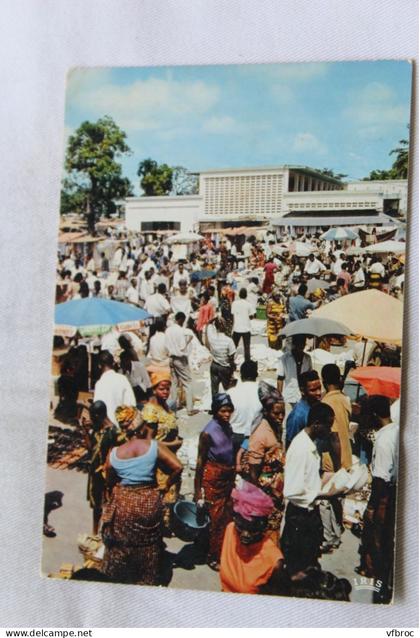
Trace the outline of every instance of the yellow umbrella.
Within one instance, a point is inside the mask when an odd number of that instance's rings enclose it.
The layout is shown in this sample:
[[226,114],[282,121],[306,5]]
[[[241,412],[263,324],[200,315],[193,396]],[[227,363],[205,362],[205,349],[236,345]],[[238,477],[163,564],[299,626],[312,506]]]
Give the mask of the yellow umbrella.
[[328,304],[323,305],[312,313],[312,317],[322,317],[344,323],[351,331],[355,335],[383,343],[390,343],[400,345],[402,341],[403,319],[403,303],[387,294],[376,290],[371,289],[346,295]]

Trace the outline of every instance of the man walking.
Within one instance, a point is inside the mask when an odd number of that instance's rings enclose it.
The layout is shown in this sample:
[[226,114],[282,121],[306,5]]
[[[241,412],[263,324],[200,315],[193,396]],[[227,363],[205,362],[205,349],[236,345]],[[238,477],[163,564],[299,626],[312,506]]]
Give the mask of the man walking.
[[170,357],[170,367],[173,378],[177,387],[183,387],[185,392],[187,412],[191,416],[198,413],[198,410],[193,410],[193,402],[192,379],[188,361],[187,350],[189,344],[193,337],[191,335],[187,335],[183,327],[186,317],[184,313],[178,312],[175,316],[175,323],[167,328],[165,332],[165,344]]
[[221,317],[216,317],[215,321],[208,324],[206,334],[207,344],[210,352],[213,358],[210,368],[211,386],[212,397],[219,392],[219,386],[221,382],[226,392],[230,386],[235,365],[234,358],[236,351],[235,345],[232,338],[226,335],[226,325],[224,321]]
[[241,288],[239,292],[239,298],[232,303],[231,310],[233,317],[233,332],[232,337],[237,348],[241,337],[243,341],[244,351],[244,356],[245,360],[250,360],[251,324],[251,317],[255,314],[252,306],[247,299],[247,291],[245,288]]
[[234,387],[229,390],[229,394],[235,408],[230,420],[230,424],[233,432],[233,443],[235,456],[245,438],[250,436],[253,424],[254,426],[262,419],[262,405],[259,398],[257,376],[258,378],[258,363],[252,360],[247,360],[242,363],[240,370],[241,381]]

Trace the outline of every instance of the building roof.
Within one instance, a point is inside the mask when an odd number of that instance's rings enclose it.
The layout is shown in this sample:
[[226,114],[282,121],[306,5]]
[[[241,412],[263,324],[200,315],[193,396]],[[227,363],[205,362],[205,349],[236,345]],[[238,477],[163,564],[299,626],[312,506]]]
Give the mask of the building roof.
[[316,169],[302,165],[291,165],[286,164],[274,166],[273,165],[267,166],[224,168],[219,168],[196,171],[189,171],[189,174],[196,175],[203,175],[215,173],[232,173],[253,172],[257,171],[260,172],[278,170],[291,170],[311,175],[323,180],[331,182],[335,184],[344,186],[344,182],[338,179],[329,176]]
[[368,225],[373,224],[377,225],[384,224],[389,224],[394,221],[384,214],[375,214],[369,211],[363,211],[363,214],[357,215],[354,210],[340,212],[340,214],[330,215],[323,214],[319,216],[311,216],[301,213],[293,213],[280,218],[273,219],[271,224],[279,226],[341,226]]

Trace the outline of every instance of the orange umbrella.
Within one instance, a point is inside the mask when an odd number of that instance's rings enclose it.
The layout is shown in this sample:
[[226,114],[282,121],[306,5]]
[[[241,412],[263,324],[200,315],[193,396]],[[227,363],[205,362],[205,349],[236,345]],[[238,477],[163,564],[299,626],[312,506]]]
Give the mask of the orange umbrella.
[[400,398],[401,377],[401,368],[384,366],[380,367],[374,366],[366,366],[354,369],[350,371],[349,376],[359,382],[364,388],[368,395],[382,395],[392,399]]

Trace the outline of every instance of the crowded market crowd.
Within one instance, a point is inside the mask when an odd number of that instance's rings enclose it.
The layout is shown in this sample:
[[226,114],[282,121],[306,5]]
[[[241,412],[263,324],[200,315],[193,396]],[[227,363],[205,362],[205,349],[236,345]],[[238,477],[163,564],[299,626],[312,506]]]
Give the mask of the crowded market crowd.
[[[89,381],[83,381],[83,340],[56,338],[56,347],[66,350],[57,373],[58,401],[53,412],[57,420],[83,429],[90,454],[88,497],[93,513],[92,534],[100,535],[106,548],[99,572],[108,581],[155,585],[163,584],[161,570],[165,539],[177,532],[176,506],[189,492],[182,483],[185,458],[179,423],[202,413],[209,416],[196,441],[193,488],[197,552],[212,570],[219,572],[221,589],[228,592],[263,593],[349,600],[351,584],[320,567],[320,557],[338,551],[344,530],[344,502],[351,477],[368,492],[366,509],[352,530],[360,540],[357,574],[375,582],[374,602],[387,602],[391,600],[396,486],[398,455],[399,404],[382,395],[348,396],[345,384],[349,369],[363,362],[356,347],[350,356],[316,366],[309,347],[330,354],[345,349],[346,338],[328,335],[313,342],[304,333],[285,339],[281,333],[288,324],[306,318],[323,305],[367,289],[375,289],[403,301],[404,259],[394,253],[380,256],[364,251],[366,236],[353,241],[324,241],[319,233],[306,233],[296,242],[278,231],[234,237],[221,232],[207,233],[180,253],[160,236],[140,234],[108,241],[109,249],[79,252],[67,246],[59,255],[56,303],[96,297],[144,308],[149,317],[138,330],[112,330],[91,340],[93,354]],[[375,350],[376,364],[401,365],[399,348]],[[205,370],[207,401],[195,391],[194,377]],[[79,401],[79,390],[94,390],[89,403]],[[267,373],[266,355],[276,364]],[[44,534],[54,535],[53,527],[45,523]]]

